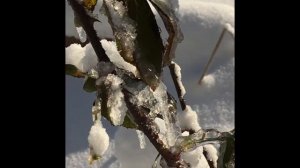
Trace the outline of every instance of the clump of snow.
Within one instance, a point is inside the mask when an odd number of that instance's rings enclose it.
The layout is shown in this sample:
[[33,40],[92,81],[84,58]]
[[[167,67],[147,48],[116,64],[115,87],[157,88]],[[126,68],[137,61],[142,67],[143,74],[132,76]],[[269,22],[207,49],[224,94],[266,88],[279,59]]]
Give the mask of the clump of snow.
[[202,85],[206,88],[210,89],[210,88],[214,87],[216,82],[215,83],[215,78],[213,74],[207,74],[209,75],[205,75],[201,82],[201,86]]
[[175,74],[176,74],[177,82],[179,85],[181,94],[181,98],[183,98],[184,94],[185,96],[186,91],[184,86],[182,82],[181,71],[181,69],[179,65],[172,61],[172,64],[174,64]]
[[93,48],[92,47],[90,43],[85,46],[86,47],[81,47],[80,44],[72,44],[68,47],[65,49],[66,53],[65,62],[67,64],[71,64],[75,66],[80,70],[83,72],[88,72],[89,70],[97,65],[98,60]]
[[90,154],[93,155],[91,156],[96,155],[101,157],[108,148],[109,144],[109,137],[107,133],[105,128],[102,127],[102,124],[98,119],[91,128],[90,132],[89,133],[88,139],[90,150]]
[[182,132],[181,136],[188,136],[189,134],[189,132],[187,131],[183,131],[185,132]]
[[125,115],[126,115],[127,107],[124,100],[124,95],[121,90],[121,85],[123,82],[123,80],[117,76],[113,74],[109,74],[105,77],[103,77],[98,80],[97,79],[97,84],[102,81],[106,87],[107,85],[109,89],[108,97],[107,106],[109,110],[109,115],[113,124],[116,125],[120,125],[123,123]]
[[199,147],[198,147],[195,149],[191,151],[186,152],[182,152],[181,157],[182,159],[191,164],[192,168],[196,168],[196,167],[198,164],[200,160],[200,157],[203,152],[203,147],[201,146]]
[[136,77],[138,76],[137,72],[138,72],[136,67],[133,65],[125,61],[121,56],[118,50],[115,42],[113,41],[108,41],[104,39],[105,40],[101,40],[101,43],[104,49],[107,56],[109,57],[110,61],[114,63],[117,67],[128,71],[133,73]]
[[146,144],[145,137],[145,136],[143,132],[139,130],[136,130],[138,136],[140,147],[141,149],[145,149]]
[[79,38],[81,42],[85,42],[87,38],[86,33],[83,28],[84,27],[76,27],[77,32],[79,36]]
[[207,159],[213,162],[214,167],[217,167],[218,156],[218,152],[216,148],[212,145],[210,144],[205,145],[203,146],[203,150],[207,152]]
[[200,146],[196,148],[193,150],[185,152],[182,153],[181,158],[191,164],[191,168],[210,168],[210,167],[206,158],[203,153],[204,149],[207,153],[208,151],[208,159],[211,161],[213,161],[214,167],[217,167],[217,161],[218,157],[216,152],[217,152],[214,146],[210,144],[207,145],[201,146]]
[[234,34],[235,30],[233,26],[231,24],[227,23],[225,25],[226,30],[234,37]]
[[201,130],[201,128],[198,122],[198,116],[196,112],[197,111],[192,110],[192,108],[188,105],[186,105],[186,109],[182,112],[177,114],[178,116],[179,124],[182,129],[193,129],[194,131],[198,131],[200,128]]

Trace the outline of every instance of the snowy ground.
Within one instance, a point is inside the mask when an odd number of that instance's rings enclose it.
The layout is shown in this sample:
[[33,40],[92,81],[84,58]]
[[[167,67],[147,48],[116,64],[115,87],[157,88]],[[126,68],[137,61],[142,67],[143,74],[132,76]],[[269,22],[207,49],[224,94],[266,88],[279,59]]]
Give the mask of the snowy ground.
[[[199,121],[202,128],[216,128],[223,131],[231,130],[234,126],[234,41],[231,35],[225,34],[224,38],[212,64],[201,86],[198,85],[198,81],[205,65],[221,33],[224,26],[227,22],[234,27],[234,0],[179,0],[179,6],[178,15],[184,37],[183,42],[178,45],[175,61],[181,66],[182,76],[182,80],[186,90],[185,98],[187,103],[197,112]],[[92,124],[91,112],[91,105],[96,95],[84,93],[82,89],[82,82],[78,82],[78,79],[72,79],[67,76],[66,85],[66,118],[66,168],[84,168],[88,167],[88,146],[87,139],[90,128]],[[138,138],[135,130],[121,128],[117,129],[104,122],[104,127],[107,128],[110,139],[110,145],[101,161],[90,167],[113,168],[142,168],[151,167],[157,152],[146,137],[146,149],[140,149]],[[76,34],[76,29],[72,27],[73,22],[71,9],[67,5],[66,12],[66,34]],[[163,76],[169,91],[176,97],[176,94],[168,69],[165,69]],[[97,25],[101,35],[106,36],[111,36],[111,31],[106,20],[103,19],[101,24]],[[167,36],[161,21],[159,20],[159,24],[165,40]],[[90,53],[91,47],[87,47],[85,53]],[[71,52],[77,53],[76,49]],[[65,53],[70,55],[69,51]]]

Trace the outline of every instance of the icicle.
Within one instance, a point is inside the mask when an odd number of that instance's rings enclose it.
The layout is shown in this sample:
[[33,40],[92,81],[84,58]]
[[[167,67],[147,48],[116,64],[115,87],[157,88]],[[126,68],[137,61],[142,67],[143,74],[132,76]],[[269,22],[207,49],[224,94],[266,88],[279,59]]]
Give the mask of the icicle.
[[100,121],[101,115],[101,102],[98,98],[97,100],[96,98],[94,106],[92,108],[92,117],[94,124],[96,121]]
[[141,149],[145,149],[146,144],[145,137],[145,136],[143,132],[139,130],[136,130],[138,136],[140,147]]

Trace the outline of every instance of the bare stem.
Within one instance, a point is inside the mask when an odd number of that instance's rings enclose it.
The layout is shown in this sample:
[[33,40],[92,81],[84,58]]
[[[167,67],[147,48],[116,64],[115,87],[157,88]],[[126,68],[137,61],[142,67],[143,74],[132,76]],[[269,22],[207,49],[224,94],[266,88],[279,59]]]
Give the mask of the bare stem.
[[209,59],[207,64],[206,65],[202,74],[198,82],[199,86],[200,85],[203,79],[206,74],[209,67],[216,53],[217,49],[218,49],[221,42],[223,38],[226,31],[226,29],[224,28],[217,42],[216,46],[215,46],[211,55]]

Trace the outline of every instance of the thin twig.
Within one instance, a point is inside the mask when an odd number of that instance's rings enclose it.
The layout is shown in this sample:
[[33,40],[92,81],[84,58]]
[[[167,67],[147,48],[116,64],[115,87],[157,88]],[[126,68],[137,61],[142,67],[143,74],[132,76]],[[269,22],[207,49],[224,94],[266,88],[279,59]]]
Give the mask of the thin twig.
[[203,79],[206,74],[209,67],[216,53],[217,49],[218,49],[221,42],[223,38],[226,31],[226,28],[223,28],[222,32],[217,42],[216,46],[215,46],[211,55],[209,59],[207,64],[206,65],[202,74],[198,82],[199,86],[200,85]]
[[108,62],[110,61],[108,57],[105,53],[105,51],[102,46],[100,42],[96,32],[93,26],[93,21],[91,21],[90,17],[87,13],[84,7],[76,0],[68,0],[69,3],[75,13],[76,16],[78,17],[81,24],[87,35],[87,37],[91,43],[92,47],[93,47],[96,54],[99,62],[101,61]]

